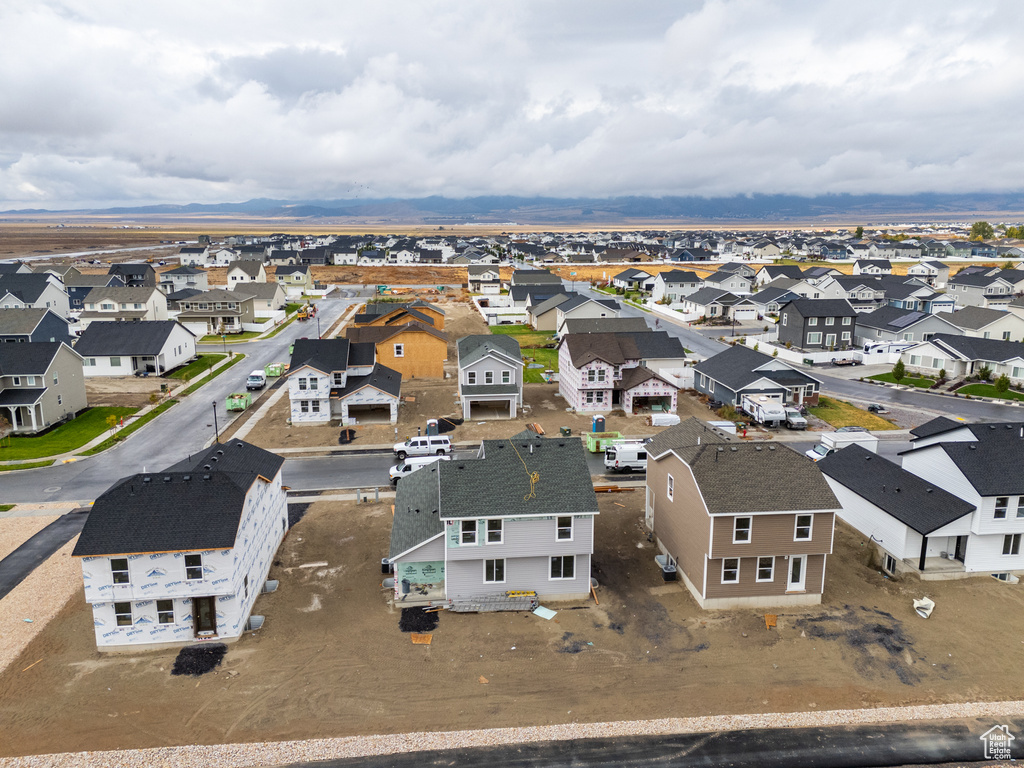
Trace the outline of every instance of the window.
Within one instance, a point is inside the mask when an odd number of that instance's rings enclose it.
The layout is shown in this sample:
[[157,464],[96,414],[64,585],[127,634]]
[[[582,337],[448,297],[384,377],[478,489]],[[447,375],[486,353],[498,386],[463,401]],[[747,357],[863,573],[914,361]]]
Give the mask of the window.
[[757,568],[756,581],[761,582],[772,582],[774,579],[774,566],[775,558],[770,555],[765,557],[759,557],[757,563]]
[[910,355],[909,358],[911,366],[919,366],[921,362],[921,356],[917,355]]
[[465,545],[469,545],[476,544],[477,540],[477,524],[476,520],[462,520],[460,523],[460,544]]
[[318,382],[319,380],[315,377],[310,377],[308,380],[308,385],[310,390],[318,390]]
[[825,345],[831,348],[835,346],[836,340],[836,334],[826,334],[825,341]]
[[788,314],[783,314],[782,317],[782,324],[783,326],[787,326]]
[[1005,331],[1003,332],[1002,333],[1002,340],[1010,340],[1010,331]]
[[115,617],[117,626],[131,626],[133,623],[132,610],[132,606],[130,602],[115,602],[114,607]]
[[129,584],[130,581],[127,558],[112,558],[110,562],[113,584]]
[[310,401],[310,409],[312,413],[320,413],[320,401],[316,400],[312,400],[314,401]]
[[36,377],[34,376],[27,376],[26,379],[26,385],[32,387],[36,385]]
[[1004,536],[1002,552],[1003,555],[1018,555],[1020,552],[1021,534],[1017,533],[1018,534],[1009,534]]
[[503,371],[501,376],[502,384],[511,384],[511,372],[506,370]]
[[186,580],[199,580],[203,579],[203,566],[201,554],[188,554],[184,556],[185,566],[185,574]]
[[340,387],[344,386],[344,374],[339,372],[333,372],[333,383],[335,387]]
[[121,358],[112,356],[110,359],[110,367],[121,367]]
[[556,540],[567,540],[571,541],[573,538],[573,520],[572,516],[561,516],[556,518]]
[[748,517],[736,517],[734,521],[733,543],[749,543],[751,539],[751,528],[752,518]]
[[995,503],[994,519],[1004,519],[1007,517],[1007,513],[1009,498],[1007,497],[997,497]]
[[667,496],[668,500],[672,501],[674,493],[674,478],[670,473],[667,477]]
[[394,357],[399,358],[404,357],[404,344],[400,343],[396,343],[394,346]]
[[807,319],[807,326],[811,327],[812,326],[817,326],[818,322],[818,318],[813,318],[813,317]]
[[807,333],[807,345],[816,345],[821,343],[821,338],[822,334],[819,332],[815,333]]
[[829,317],[825,319],[825,324],[826,326],[830,326],[834,325],[835,318],[833,317]]
[[809,541],[812,537],[812,515],[797,515],[796,518],[794,541]]
[[494,375],[493,371],[485,371],[485,384],[490,385],[494,384]]
[[156,601],[158,621],[161,624],[174,624],[173,600],[166,599]]
[[471,385],[475,385],[477,382],[477,375],[475,371],[468,371],[467,374],[467,384]]
[[895,575],[896,573],[896,567],[897,567],[895,558],[885,552],[884,559],[883,570],[890,574]]
[[96,366],[96,359],[94,358],[86,358],[84,362],[85,367],[86,366]]
[[575,570],[575,556],[569,555],[567,556],[556,556],[550,558],[551,566],[550,579],[573,579]]
[[486,523],[486,542],[489,544],[500,544],[503,540],[503,519],[489,519]]
[[306,400],[302,400],[300,403],[300,409],[301,413],[309,413],[309,405],[310,401]]
[[57,397],[57,405],[62,405],[62,395],[58,394]]
[[53,374],[53,385],[57,385],[58,383],[58,373],[55,371]]
[[722,565],[722,573],[721,582],[724,584],[734,584],[739,582],[739,572],[740,562],[739,558],[724,558]]
[[596,381],[596,377],[597,373],[595,369],[589,369],[587,372],[587,379],[589,383],[593,383]]
[[852,317],[844,317],[842,320],[842,324],[845,326],[851,325],[852,321]]
[[505,579],[505,559],[490,559],[484,561],[484,583],[504,583]]
[[308,386],[306,378],[298,378],[298,389],[303,391],[307,390]]
[[1016,518],[1024,518],[1024,496],[1017,498],[1017,505]]

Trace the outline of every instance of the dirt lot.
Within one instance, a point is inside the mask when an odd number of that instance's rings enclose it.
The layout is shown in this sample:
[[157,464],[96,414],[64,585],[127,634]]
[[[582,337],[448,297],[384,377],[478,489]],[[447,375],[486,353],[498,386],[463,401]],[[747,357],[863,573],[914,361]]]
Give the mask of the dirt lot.
[[181,382],[175,379],[152,376],[146,377],[92,377],[85,380],[87,400],[90,407],[107,406],[144,407],[150,404],[150,394],[159,393],[161,384],[167,384],[170,389],[178,386]]
[[[1024,606],[1023,589],[985,578],[945,583],[887,580],[866,563],[862,537],[840,529],[823,606],[780,611],[777,630],[766,631],[761,611],[701,611],[679,584],[663,584],[641,522],[643,491],[601,496],[594,561],[600,603],[552,604],[560,612],[550,623],[528,613],[442,615],[431,646],[412,645],[380,587],[379,559],[386,550],[391,517],[387,506],[328,502],[313,504],[282,546],[270,577],[281,580],[279,592],[259,598],[257,612],[268,617],[264,628],[231,646],[221,668],[200,678],[170,677],[173,650],[106,657],[95,650],[90,612],[79,593],[0,679],[0,755],[31,753],[531,725],[729,713],[789,711],[1009,699],[1020,695],[1018,615]],[[937,601],[936,613],[926,622],[912,613],[911,599],[923,593]],[[323,568],[298,568],[321,560]]]

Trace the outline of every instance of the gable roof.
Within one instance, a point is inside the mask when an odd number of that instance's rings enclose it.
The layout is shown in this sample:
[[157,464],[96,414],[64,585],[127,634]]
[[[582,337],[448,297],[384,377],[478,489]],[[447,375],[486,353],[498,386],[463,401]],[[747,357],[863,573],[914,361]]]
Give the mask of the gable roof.
[[871,312],[860,315],[857,320],[857,326],[885,330],[893,332],[901,331],[933,316],[925,312],[904,309],[886,305]]
[[439,512],[440,504],[439,465],[451,462],[439,461],[428,465],[402,478],[396,487],[395,508],[390,539],[389,558],[395,558],[437,536],[443,534],[445,526],[440,517]]
[[946,318],[950,323],[959,328],[967,330],[978,330],[1007,317],[1016,317],[1004,311],[978,306],[967,306],[961,309],[948,314]]
[[25,303],[35,303],[47,287],[54,284],[50,281],[59,279],[47,273],[7,273],[0,275],[0,296],[10,293]]
[[[698,446],[675,449],[673,453],[690,467],[708,511],[711,515],[757,512],[777,512],[840,509],[840,504],[815,463],[787,447],[755,444],[723,445],[704,442]],[[784,478],[784,482],[766,482],[766,478]]]
[[566,318],[564,326],[566,334],[581,333],[638,333],[647,332],[649,328],[644,317],[606,317],[604,318]]
[[254,278],[259,276],[261,268],[263,268],[263,263],[259,260],[245,259],[243,260],[236,260],[230,263],[227,268],[229,273],[233,270],[240,270],[248,276]]
[[[294,264],[290,265],[280,265],[275,268],[275,276],[293,274],[309,274],[310,270],[308,264]],[[297,252],[289,252],[289,256],[295,258],[299,257]]]
[[74,348],[82,357],[113,355],[156,355],[160,353],[174,329],[178,328],[194,336],[191,332],[175,320],[157,321],[97,321],[91,322],[76,342]]
[[820,471],[864,499],[920,533],[926,535],[974,511],[975,506],[944,490],[857,444],[852,444],[816,462]]
[[[764,378],[779,382],[781,386],[797,384],[801,382],[821,384],[819,380],[777,359],[742,345],[737,344],[695,365],[694,370],[705,375],[736,393],[758,380]],[[780,367],[776,370],[758,370],[770,362]]]
[[259,477],[272,481],[284,464],[281,457],[237,439],[222,444],[216,443],[208,449],[161,472],[138,474],[120,480],[97,499],[72,554],[79,557],[155,552],[192,551],[233,547],[248,490]]
[[959,335],[945,334],[937,334],[921,344],[932,344],[951,353],[955,353],[963,359],[996,362],[1003,362],[1018,358],[1024,358],[1024,343]]
[[1024,474],[1020,470],[1024,463],[1024,438],[1020,437],[1024,429],[1024,425],[1019,424],[1014,428],[994,429],[987,435],[988,430],[972,430],[976,436],[982,435],[982,439],[974,441],[939,443],[915,449],[920,452],[940,448],[945,451],[975,489],[982,496],[1007,495],[1024,495]]
[[690,418],[664,430],[654,437],[647,445],[648,455],[656,460],[673,450],[688,447],[693,447],[704,443],[721,444],[731,442],[733,438],[727,434],[694,417]]
[[966,426],[963,422],[958,422],[943,416],[939,416],[921,425],[910,430],[910,434],[917,438],[922,439],[946,432]]
[[483,334],[466,336],[457,341],[458,363],[461,368],[494,353],[505,358],[514,365],[523,365],[519,342],[513,336],[502,334]]
[[568,334],[564,336],[560,343],[567,345],[573,367],[579,368],[597,358],[611,365],[620,365],[628,360],[672,358],[685,359],[685,351],[680,340],[663,331],[647,331],[635,333],[606,333]]
[[675,269],[661,272],[656,276],[661,278],[664,283],[669,284],[702,283],[701,279],[695,272],[688,270],[680,270]]
[[346,338],[331,338],[327,339],[297,339],[294,343],[288,374],[289,376],[306,365],[325,374],[329,374],[335,371],[344,371],[348,369],[350,350],[350,340]]
[[552,310],[569,301],[576,294],[572,292],[566,292],[564,293],[559,293],[536,304],[530,307],[530,312],[534,317],[538,317]]
[[365,387],[369,386],[396,397],[400,396],[401,386],[401,373],[379,363],[375,363],[370,373],[363,376],[348,376],[345,387],[341,389],[340,396],[344,397]]
[[50,365],[62,346],[68,346],[63,342],[36,342],[32,343],[8,343],[0,344],[0,376],[40,375],[45,374]]
[[67,326],[67,320],[46,308],[22,307],[0,308],[0,335],[29,335],[39,326],[48,312]]
[[146,303],[155,293],[159,293],[157,288],[150,286],[131,287],[127,286],[104,286],[92,288],[84,297],[84,301],[88,303],[97,303],[104,300],[109,300],[115,303]]
[[377,344],[385,341],[404,332],[423,333],[433,336],[445,342],[448,338],[445,333],[423,323],[414,321],[400,325],[390,326],[377,326],[351,327],[346,329],[345,337],[353,343],[368,343]]
[[856,317],[858,314],[847,299],[798,299],[787,303],[785,307],[791,308],[804,318],[813,317]]

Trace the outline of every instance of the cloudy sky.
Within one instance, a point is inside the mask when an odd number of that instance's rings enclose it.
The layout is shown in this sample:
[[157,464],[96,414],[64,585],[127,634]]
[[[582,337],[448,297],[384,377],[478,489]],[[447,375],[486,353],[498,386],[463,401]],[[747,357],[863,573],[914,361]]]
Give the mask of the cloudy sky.
[[1024,187],[1024,46],[1019,42],[1024,6],[1021,2],[727,0],[650,2],[468,0],[359,3],[324,0],[102,0],[5,0],[0,5],[0,208],[241,201],[260,196],[295,200],[507,194],[557,196],[790,194],[1021,191]]

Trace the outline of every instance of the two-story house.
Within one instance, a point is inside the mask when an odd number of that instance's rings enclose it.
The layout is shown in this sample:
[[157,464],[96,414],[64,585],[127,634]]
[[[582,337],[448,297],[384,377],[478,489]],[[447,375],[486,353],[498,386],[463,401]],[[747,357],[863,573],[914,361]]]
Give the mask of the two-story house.
[[892,265],[888,260],[882,259],[874,259],[870,260],[864,259],[855,261],[852,272],[855,275],[870,275],[875,276],[892,274]]
[[158,282],[155,270],[149,263],[116,263],[109,266],[108,274],[120,276],[124,280],[124,284],[129,287],[156,287]]
[[910,266],[907,271],[908,276],[923,280],[932,287],[940,290],[945,288],[949,278],[950,269],[948,265],[938,261],[928,260]]
[[[289,296],[296,296],[312,291],[315,287],[311,268],[309,265],[293,263],[280,265],[275,268],[275,281],[283,286]],[[291,257],[295,257],[294,252],[289,252]]]
[[136,474],[118,481],[95,501],[72,555],[81,559],[86,601],[92,606],[96,645],[101,652],[177,646],[203,640],[236,641],[245,631],[253,606],[263,587],[276,552],[288,529],[286,491],[281,482],[282,457],[234,438],[213,446],[161,472]]
[[10,308],[29,307],[41,309],[50,309],[62,317],[67,317],[70,310],[70,302],[68,294],[60,277],[49,273],[0,273],[0,308]]
[[388,559],[395,573],[395,603],[402,605],[444,605],[455,611],[518,609],[534,606],[538,600],[581,599],[589,595],[595,519],[599,509],[581,441],[573,438],[543,438],[524,431],[506,440],[483,440],[476,458],[436,462],[403,478],[398,483]]
[[687,270],[669,270],[658,274],[655,278],[652,289],[651,301],[673,304],[681,301],[684,297],[696,292],[703,286],[703,281],[695,272]]
[[786,304],[779,309],[778,339],[781,344],[788,342],[799,349],[810,350],[838,350],[850,348],[854,343],[857,313],[848,301],[841,299],[799,299]]
[[267,283],[267,275],[265,267],[262,261],[250,260],[237,260],[229,264],[226,275],[228,288],[232,289],[235,284],[256,282],[261,283]]
[[12,426],[15,434],[34,434],[73,416],[87,407],[82,358],[64,342],[0,343],[0,410]]
[[647,331],[636,333],[599,333],[565,334],[559,344],[559,390],[569,407],[581,412],[598,412],[618,408],[629,414],[649,410],[675,413],[679,386],[674,380],[685,364],[685,352],[680,341],[666,332]]
[[945,315],[945,318],[965,335],[987,339],[998,339],[1006,341],[1019,341],[1024,340],[1024,319],[1011,311],[974,306],[967,306],[957,311]]
[[0,343],[14,342],[18,343],[39,342],[64,342],[70,344],[73,338],[67,320],[48,309],[26,308],[0,308]]
[[84,309],[85,299],[88,294],[93,288],[114,287],[124,287],[125,283],[122,277],[118,275],[102,274],[68,274],[64,278],[66,291],[68,294],[70,311],[79,312]]
[[500,294],[501,288],[500,274],[497,266],[481,264],[472,264],[467,267],[467,284],[469,292],[491,295]]
[[608,318],[619,317],[621,313],[621,306],[615,299],[594,299],[578,294],[573,294],[567,301],[559,303],[555,309],[555,334],[561,336],[564,332],[565,324],[568,319],[593,318]]
[[784,446],[741,444],[694,418],[661,432],[648,445],[645,519],[667,564],[675,566],[698,605],[706,609],[806,605],[819,604],[824,587],[826,557],[832,552],[834,519],[841,506],[814,463]]
[[129,376],[139,373],[151,373],[160,376],[196,358],[196,336],[175,320],[153,321],[130,321],[92,322],[77,340],[74,349],[83,359],[83,371],[87,378],[102,376]]
[[84,310],[78,319],[83,330],[93,321],[137,320],[154,321],[161,321],[169,319],[167,296],[155,286],[137,287],[115,287],[93,288],[84,298]]
[[465,336],[457,341],[459,394],[464,420],[479,419],[489,416],[515,418],[523,402],[523,371],[524,365],[518,341],[513,336],[498,334]]
[[287,377],[290,406],[290,423],[294,425],[325,424],[337,419],[345,426],[362,423],[396,423],[401,395],[401,373],[376,362],[374,345],[370,344],[351,343],[348,339],[332,338],[328,339],[298,339],[294,345]]
[[786,404],[804,404],[810,406],[817,405],[822,382],[788,363],[745,346],[736,344],[696,364],[693,369],[694,375],[694,388],[700,393],[725,404],[738,405],[743,395],[767,397]]
[[245,326],[257,323],[254,306],[254,298],[244,286],[235,290],[228,290],[218,288],[196,294],[177,302],[178,308],[176,319],[190,331],[200,338],[206,335],[218,335],[240,333],[250,329]]
[[204,270],[189,266],[181,266],[162,272],[159,276],[159,287],[166,294],[171,294],[184,289],[193,289],[201,291],[208,291],[208,273]]
[[613,276],[611,280],[611,286],[625,290],[638,290],[649,291],[653,289],[654,280],[654,276],[642,270],[635,268],[629,268]]
[[416,321],[394,326],[378,325],[346,328],[345,335],[349,341],[359,344],[372,344],[375,349],[375,357],[378,362],[400,373],[405,379],[422,378],[443,378],[448,349],[448,335],[430,325]]
[[730,292],[737,295],[745,295],[750,293],[753,282],[753,278],[723,268],[716,272],[704,278],[703,285],[704,288],[715,288]]
[[998,274],[991,275],[978,273],[959,273],[949,279],[947,286],[948,293],[954,298],[958,306],[976,306],[992,308],[1004,308],[1014,297],[1014,284]]
[[957,334],[962,332],[951,321],[952,313],[931,314],[920,311],[912,311],[889,306],[883,306],[871,312],[857,315],[855,340],[857,345],[864,345],[881,342],[917,342],[929,339],[937,334]]
[[253,310],[254,322],[258,323],[271,319],[277,321],[284,320],[287,301],[286,295],[282,286],[275,282],[244,282],[231,285],[231,291],[243,296],[251,296],[253,301]]
[[368,302],[359,313],[355,314],[352,319],[352,327],[375,326],[389,326],[400,325],[411,322],[420,322],[439,330],[445,330],[445,311],[437,306],[420,300],[412,302]]

